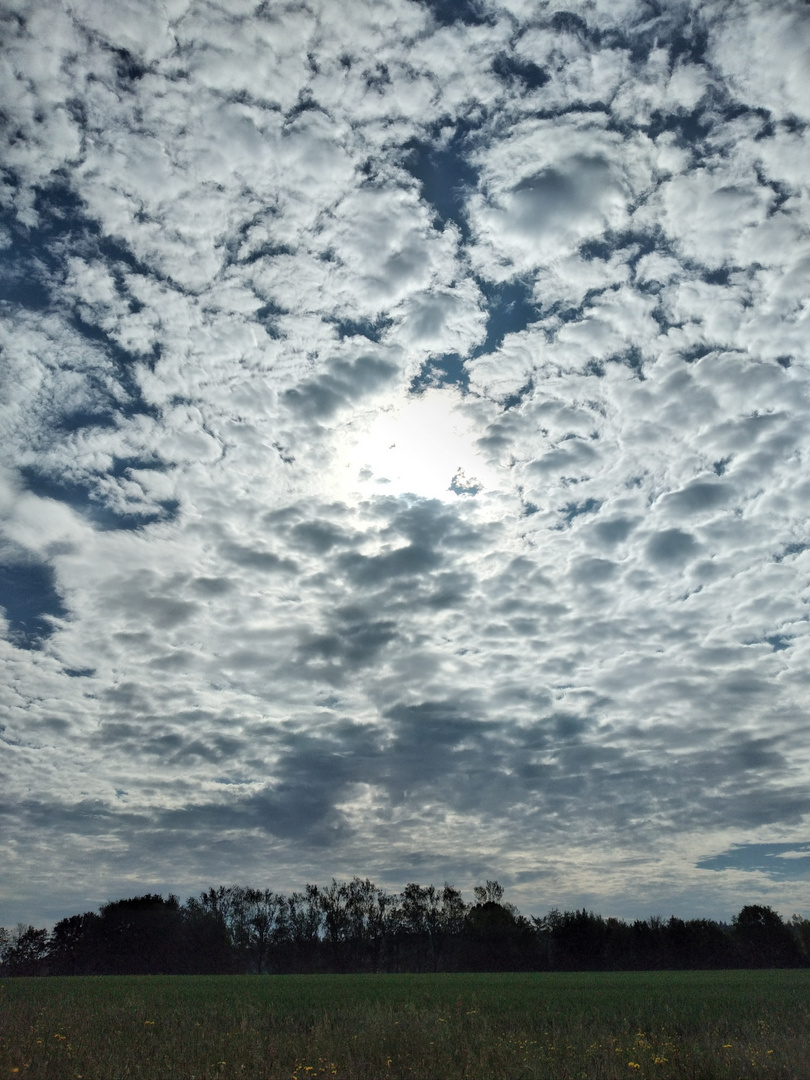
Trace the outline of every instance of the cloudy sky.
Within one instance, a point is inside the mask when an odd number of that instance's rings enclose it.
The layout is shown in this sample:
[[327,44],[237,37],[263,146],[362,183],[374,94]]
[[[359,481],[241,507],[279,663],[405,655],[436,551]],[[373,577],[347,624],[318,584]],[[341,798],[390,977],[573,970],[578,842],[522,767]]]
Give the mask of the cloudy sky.
[[729,917],[750,901],[810,915],[810,527],[810,7],[800,0],[568,0],[565,11],[541,0],[3,0],[1,61],[0,678],[2,923],[47,922],[121,896],[238,882],[285,891],[359,873],[394,891],[412,881],[470,887],[496,876],[524,912],[587,906],[606,914]]

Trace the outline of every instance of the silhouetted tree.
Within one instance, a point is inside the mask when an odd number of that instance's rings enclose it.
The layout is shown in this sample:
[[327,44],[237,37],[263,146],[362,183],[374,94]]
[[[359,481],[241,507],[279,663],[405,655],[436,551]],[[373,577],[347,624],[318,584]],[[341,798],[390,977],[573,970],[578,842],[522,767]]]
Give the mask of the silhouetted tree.
[[717,969],[729,966],[732,962],[732,943],[729,928],[722,924],[706,919],[681,920],[673,916],[666,925],[665,952],[667,967],[679,969]]
[[427,970],[435,971],[439,952],[438,936],[441,919],[441,901],[434,886],[424,887],[416,883],[407,883],[400,898],[400,935],[404,942],[403,958],[409,970],[420,972]]
[[441,889],[409,882],[399,899],[399,931],[403,946],[401,961],[408,971],[436,971],[447,966],[456,966],[464,950],[461,940],[463,935],[468,908],[459,891],[445,882]]
[[810,921],[795,915],[787,924],[769,907],[746,905],[730,926],[704,919],[651,918],[630,923],[584,911],[549,911],[545,917],[528,919],[503,899],[504,890],[496,880],[475,888],[476,903],[468,907],[458,890],[446,883],[442,889],[409,883],[400,896],[390,895],[367,879],[356,878],[322,887],[311,885],[289,896],[235,885],[210,889],[180,906],[177,898],[148,894],[105,904],[98,910],[60,920],[51,934],[21,923],[14,931],[0,929],[0,975],[117,974],[248,971],[369,971],[698,968],[792,966],[810,963]]
[[31,925],[19,923],[13,931],[2,930],[0,934],[0,970],[4,975],[17,976],[33,976],[45,974],[48,948],[48,932],[43,929],[38,929]]
[[599,970],[607,967],[607,948],[611,931],[602,917],[584,909],[573,912],[550,912],[547,918],[547,931],[550,935],[548,956],[551,968],[567,970]]
[[805,967],[810,961],[810,921],[794,913],[791,917],[789,926],[796,943],[796,947],[800,962]]
[[369,880],[356,877],[348,882],[339,882],[333,879],[330,885],[320,888],[308,886],[308,898],[317,904],[321,917],[320,929],[323,936],[326,964],[330,970],[341,971],[380,970],[388,940],[393,932],[395,900]]
[[504,893],[504,889],[497,881],[487,880],[484,886],[478,886],[474,887],[474,894],[477,904],[482,905],[489,903],[500,904]]
[[538,953],[535,929],[530,921],[521,915],[513,905],[501,902],[504,891],[497,881],[487,881],[485,886],[476,887],[474,891],[478,902],[469,909],[466,916],[464,934],[466,941],[465,968],[475,970],[518,970],[536,968],[538,964]]
[[94,912],[88,912],[63,919],[56,924],[51,934],[49,944],[49,969],[53,974],[64,975],[93,974],[97,972],[102,961],[99,930],[100,916]]
[[182,910],[184,970],[191,974],[203,974],[226,973],[237,969],[237,961],[225,921],[215,905],[210,905],[206,899],[207,893],[198,898],[190,897]]
[[346,882],[338,882],[333,878],[331,884],[321,888],[313,887],[322,916],[323,936],[330,969],[338,972],[347,969],[347,942],[349,937],[350,921],[348,889]]
[[231,887],[229,901],[229,911],[233,943],[242,961],[241,968],[259,974],[268,969],[271,951],[285,940],[287,932],[286,922],[287,910],[285,898],[270,890],[261,891],[249,888]]
[[351,946],[350,961],[362,970],[379,971],[387,942],[392,934],[395,899],[370,881],[355,877],[346,887],[346,909],[348,917],[348,939]]
[[288,939],[284,953],[283,970],[305,972],[313,972],[321,969],[322,963],[320,954],[321,934],[323,918],[316,885],[306,885],[304,893],[294,892],[287,898],[287,916]]
[[746,967],[783,967],[796,966],[800,959],[800,949],[794,935],[777,913],[767,906],[751,905],[744,907],[733,920],[733,937],[738,959]]
[[94,929],[99,951],[101,972],[113,974],[164,974],[177,973],[183,971],[183,922],[177,897],[171,896],[164,900],[160,894],[146,894],[142,896],[107,903],[100,907],[100,920]]
[[452,945],[454,941],[458,943],[463,936],[469,906],[463,900],[461,892],[452,886],[445,882],[440,894],[440,918],[436,940],[438,962],[445,955],[452,953]]

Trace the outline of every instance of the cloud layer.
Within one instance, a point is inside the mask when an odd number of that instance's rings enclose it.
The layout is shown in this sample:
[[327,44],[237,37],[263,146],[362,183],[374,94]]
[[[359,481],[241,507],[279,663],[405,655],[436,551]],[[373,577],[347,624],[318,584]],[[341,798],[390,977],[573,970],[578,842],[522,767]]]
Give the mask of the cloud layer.
[[656,15],[643,0],[575,2],[567,10],[515,0],[288,5],[178,0],[111,7],[98,0],[30,5],[11,0],[2,23],[1,373],[0,563],[5,921],[48,919],[139,889],[184,891],[235,880],[283,889],[357,873],[398,889],[409,879],[470,885],[497,875],[524,911],[589,905],[617,914],[729,915],[747,901],[800,909],[806,833],[810,788],[807,742],[810,396],[808,384],[810,16],[802,3],[672,4]]

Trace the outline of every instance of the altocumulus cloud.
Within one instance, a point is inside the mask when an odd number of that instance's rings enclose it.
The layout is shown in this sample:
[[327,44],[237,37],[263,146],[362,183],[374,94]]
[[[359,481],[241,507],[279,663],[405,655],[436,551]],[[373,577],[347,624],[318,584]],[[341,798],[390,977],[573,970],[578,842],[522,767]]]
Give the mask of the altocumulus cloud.
[[810,16],[806,4],[572,0],[567,6],[518,0],[257,3],[253,0],[7,3],[2,17],[0,561],[4,921],[49,920],[135,890],[186,892],[233,879],[285,889],[358,873],[396,890],[410,880],[471,884],[498,875],[523,910],[586,905],[629,917],[658,911],[726,917],[747,901],[800,910],[808,873],[808,537],[810,202]]

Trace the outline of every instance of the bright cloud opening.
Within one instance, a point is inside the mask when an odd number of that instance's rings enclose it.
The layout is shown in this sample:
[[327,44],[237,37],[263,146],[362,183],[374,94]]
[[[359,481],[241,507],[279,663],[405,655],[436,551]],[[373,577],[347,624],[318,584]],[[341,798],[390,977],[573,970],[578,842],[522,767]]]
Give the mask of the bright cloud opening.
[[343,467],[345,471],[344,485],[348,491],[366,495],[369,491],[399,495],[410,493],[421,497],[450,500],[492,491],[498,486],[498,475],[478,450],[475,423],[462,411],[460,394],[450,389],[430,389],[421,394],[382,408],[349,448]]

